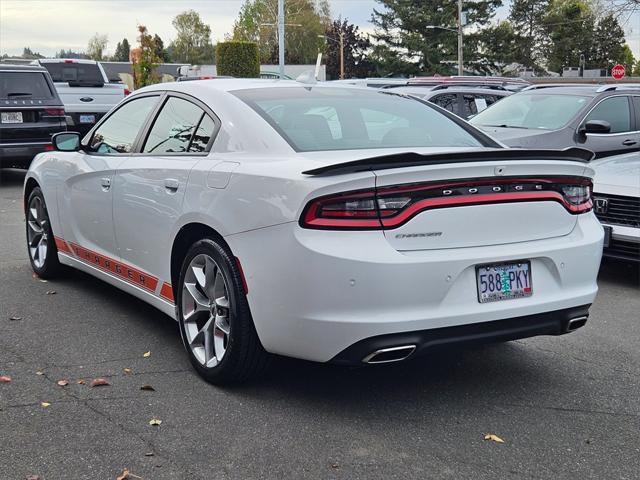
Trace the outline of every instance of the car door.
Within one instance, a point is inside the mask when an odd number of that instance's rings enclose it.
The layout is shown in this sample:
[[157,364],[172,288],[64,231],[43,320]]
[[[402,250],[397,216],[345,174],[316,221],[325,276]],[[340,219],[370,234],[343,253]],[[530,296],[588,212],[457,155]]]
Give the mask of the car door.
[[155,278],[170,281],[171,231],[180,215],[187,182],[191,169],[207,155],[219,124],[218,118],[203,104],[190,96],[170,92],[162,101],[162,105],[148,124],[146,134],[140,141],[137,153],[126,158],[118,167],[114,181],[114,214],[115,233],[122,262],[127,265]]
[[116,167],[130,154],[150,112],[157,106],[159,94],[134,98],[121,105],[99,124],[81,151],[77,152],[64,167],[70,170],[63,186],[61,195],[62,207],[63,234],[77,256],[86,261],[98,262],[96,254],[117,258],[117,249],[113,224],[113,192],[112,183]]
[[[577,134],[579,145],[595,152],[598,157],[607,156],[637,150],[640,144],[640,132],[633,111],[632,98],[627,95],[614,95],[601,100],[584,118],[580,124]],[[584,127],[585,123],[592,120],[607,121],[611,126],[610,133],[582,133],[581,129]]]

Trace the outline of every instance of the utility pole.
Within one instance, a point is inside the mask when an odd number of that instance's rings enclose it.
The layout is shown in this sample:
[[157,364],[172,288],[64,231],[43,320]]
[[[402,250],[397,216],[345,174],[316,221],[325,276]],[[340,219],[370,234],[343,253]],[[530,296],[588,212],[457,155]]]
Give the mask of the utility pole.
[[340,35],[340,79],[343,80],[345,76],[344,61],[344,32],[341,24]]
[[463,58],[463,0],[458,0],[458,75],[462,76],[464,75]]
[[279,62],[279,76],[281,80],[284,79],[285,49],[285,29],[284,6],[284,0],[278,0],[278,28],[277,26],[278,34]]

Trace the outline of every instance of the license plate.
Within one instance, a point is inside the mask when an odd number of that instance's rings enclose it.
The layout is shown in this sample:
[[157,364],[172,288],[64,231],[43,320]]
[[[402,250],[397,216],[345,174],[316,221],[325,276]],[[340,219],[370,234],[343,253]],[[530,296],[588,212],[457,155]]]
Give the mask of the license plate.
[[95,123],[95,115],[80,115],[79,119],[80,123]]
[[523,262],[476,266],[478,298],[480,303],[486,303],[505,300],[528,297],[532,295],[531,267],[529,261],[521,261]]
[[8,123],[6,124],[14,123],[12,124],[19,123],[23,123],[23,119],[22,112],[3,112],[1,113],[1,117],[0,119],[1,123]]

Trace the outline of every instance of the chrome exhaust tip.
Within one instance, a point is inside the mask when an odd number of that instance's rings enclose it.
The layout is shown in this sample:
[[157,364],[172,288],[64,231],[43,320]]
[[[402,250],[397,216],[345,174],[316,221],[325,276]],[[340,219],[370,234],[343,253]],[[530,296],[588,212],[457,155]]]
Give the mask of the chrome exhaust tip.
[[404,360],[410,356],[416,350],[416,345],[403,345],[405,346],[392,347],[380,349],[369,354],[362,359],[362,363],[373,364],[378,364],[396,362]]
[[588,317],[588,316],[584,315],[586,316],[582,316],[570,319],[567,325],[567,332],[570,332],[582,327],[586,324]]

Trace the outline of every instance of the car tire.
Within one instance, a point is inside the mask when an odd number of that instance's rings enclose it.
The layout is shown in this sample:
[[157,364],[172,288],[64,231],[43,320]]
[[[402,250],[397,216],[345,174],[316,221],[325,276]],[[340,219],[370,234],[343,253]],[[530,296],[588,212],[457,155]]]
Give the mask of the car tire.
[[181,269],[177,299],[179,328],[185,349],[194,368],[207,382],[220,385],[242,382],[261,373],[266,369],[270,356],[264,349],[258,337],[250,312],[244,289],[244,282],[235,259],[227,247],[213,239],[207,238],[194,243],[187,253]]
[[27,205],[25,214],[26,218],[26,236],[28,253],[32,269],[41,279],[49,279],[54,278],[61,273],[62,267],[58,258],[58,253],[43,193],[39,187],[35,187],[31,192],[27,200]]

